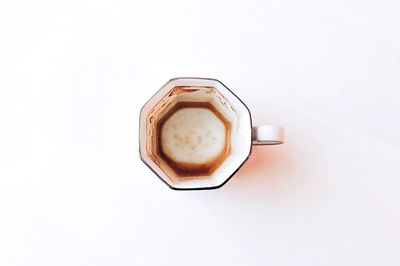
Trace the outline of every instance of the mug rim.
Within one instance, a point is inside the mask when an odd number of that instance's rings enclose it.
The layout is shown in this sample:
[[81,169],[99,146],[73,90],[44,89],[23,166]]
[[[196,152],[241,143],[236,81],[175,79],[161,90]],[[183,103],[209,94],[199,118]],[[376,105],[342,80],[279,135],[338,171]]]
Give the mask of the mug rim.
[[180,191],[205,190],[214,190],[223,187],[241,168],[248,160],[250,158],[253,148],[250,134],[250,147],[246,156],[243,160],[229,176],[221,183],[217,185],[212,186],[190,187],[177,187],[169,183],[157,173],[157,172],[147,161],[142,155],[141,147],[142,143],[141,134],[142,130],[141,119],[145,108],[155,96],[159,93],[170,83],[177,80],[182,80],[186,79],[191,80],[207,80],[216,82],[220,84],[238,100],[245,108],[249,116],[250,128],[251,133],[253,123],[252,122],[252,116],[250,110],[246,104],[231,90],[222,82],[215,78],[193,77],[175,77],[170,79],[159,88],[145,103],[140,109],[139,118],[139,128],[138,132],[139,138],[139,148],[138,146],[139,157],[143,162],[163,183],[167,185],[170,189]]

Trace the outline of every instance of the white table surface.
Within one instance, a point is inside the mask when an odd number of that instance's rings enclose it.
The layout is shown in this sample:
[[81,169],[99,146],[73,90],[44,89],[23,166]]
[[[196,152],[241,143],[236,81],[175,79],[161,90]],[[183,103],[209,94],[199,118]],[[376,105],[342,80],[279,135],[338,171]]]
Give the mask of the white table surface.
[[[2,0],[0,8],[0,266],[123,265],[272,265],[277,266],[400,265],[400,3],[396,1],[176,1],[20,1]],[[277,123],[286,127],[287,142],[281,146],[255,148],[250,160],[225,187],[215,191],[179,192],[168,189],[138,158],[138,116],[141,106],[168,79],[177,76],[218,77],[252,109],[254,123]]]

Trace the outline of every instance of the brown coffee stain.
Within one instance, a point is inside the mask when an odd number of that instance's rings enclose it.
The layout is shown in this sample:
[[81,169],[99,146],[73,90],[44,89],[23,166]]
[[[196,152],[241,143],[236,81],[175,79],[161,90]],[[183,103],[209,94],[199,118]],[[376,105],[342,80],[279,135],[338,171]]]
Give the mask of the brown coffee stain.
[[203,90],[206,88],[209,90],[205,92],[211,92],[214,88],[215,87],[207,86],[176,86],[169,92],[168,96],[172,96],[177,95],[182,93],[186,93],[195,92],[199,90]]
[[[231,125],[229,121],[209,102],[178,102],[159,120],[156,126],[156,153],[161,159],[167,163],[170,167],[179,177],[190,178],[194,178],[198,177],[211,175],[223,162],[226,158],[230,152],[230,137]],[[161,134],[162,128],[165,122],[177,111],[183,108],[204,108],[209,110],[213,112],[223,123],[225,127],[225,143],[224,147],[220,153],[208,161],[200,164],[196,163],[189,163],[176,161],[172,159],[166,155],[162,148],[161,138]]]

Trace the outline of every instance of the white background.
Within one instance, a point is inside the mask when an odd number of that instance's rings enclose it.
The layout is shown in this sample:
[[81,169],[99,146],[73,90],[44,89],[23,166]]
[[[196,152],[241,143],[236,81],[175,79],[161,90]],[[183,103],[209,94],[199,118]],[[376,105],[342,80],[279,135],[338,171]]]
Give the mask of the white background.
[[[400,3],[396,1],[140,1],[22,1],[1,0],[0,9],[0,265],[58,266],[63,265],[291,265],[314,266],[329,265],[400,265],[400,29]],[[286,127],[287,142],[281,146],[255,148],[251,159],[226,186],[216,191],[179,192],[168,189],[138,158],[138,116],[140,108],[163,83],[175,76],[218,77],[252,109],[254,123],[278,123]]]

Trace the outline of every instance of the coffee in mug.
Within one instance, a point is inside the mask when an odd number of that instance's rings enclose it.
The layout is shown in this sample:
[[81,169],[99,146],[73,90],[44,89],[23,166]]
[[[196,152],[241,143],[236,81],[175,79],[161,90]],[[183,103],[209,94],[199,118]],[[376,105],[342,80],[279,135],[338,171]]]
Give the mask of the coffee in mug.
[[210,175],[224,160],[228,155],[230,151],[230,122],[209,102],[178,102],[172,109],[161,118],[156,128],[158,153],[162,159],[166,161],[177,175],[188,178],[193,178]]

